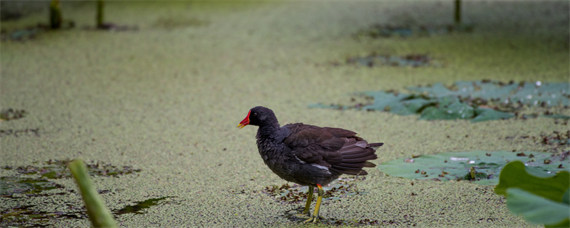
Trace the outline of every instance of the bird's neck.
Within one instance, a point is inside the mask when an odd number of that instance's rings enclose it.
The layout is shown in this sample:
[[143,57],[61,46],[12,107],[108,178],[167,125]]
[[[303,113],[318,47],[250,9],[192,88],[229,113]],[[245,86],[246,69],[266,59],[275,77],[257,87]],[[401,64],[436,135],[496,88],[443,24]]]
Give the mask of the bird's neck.
[[278,122],[276,122],[269,124],[265,124],[261,126],[259,126],[258,133],[258,137],[267,138],[271,138],[279,131],[280,127]]

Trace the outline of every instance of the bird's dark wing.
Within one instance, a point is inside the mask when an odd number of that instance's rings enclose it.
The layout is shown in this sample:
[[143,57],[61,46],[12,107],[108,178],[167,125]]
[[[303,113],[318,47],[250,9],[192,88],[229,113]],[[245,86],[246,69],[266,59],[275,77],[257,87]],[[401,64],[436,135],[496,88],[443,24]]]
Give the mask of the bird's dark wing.
[[382,145],[381,143],[369,144],[363,139],[357,136],[355,132],[339,128],[323,128],[315,126],[302,124],[293,124],[285,125],[292,133],[284,139],[285,145],[289,147],[294,155],[300,160],[306,163],[320,165],[328,168],[333,171],[341,173],[358,175],[364,175],[367,173],[361,168],[366,167],[374,167],[375,165],[367,161],[376,159],[375,148]]

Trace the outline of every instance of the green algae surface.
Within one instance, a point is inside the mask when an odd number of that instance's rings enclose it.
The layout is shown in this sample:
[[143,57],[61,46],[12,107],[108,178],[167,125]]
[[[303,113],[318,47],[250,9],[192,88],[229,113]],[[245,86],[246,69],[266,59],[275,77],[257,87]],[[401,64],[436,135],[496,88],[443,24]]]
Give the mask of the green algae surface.
[[[567,131],[567,120],[546,118],[511,119],[473,123],[466,121],[424,121],[416,117],[354,110],[308,109],[307,104],[319,101],[345,103],[355,91],[397,90],[411,86],[488,79],[499,81],[566,82],[570,73],[568,47],[568,3],[564,1],[532,2],[465,2],[465,18],[475,25],[474,32],[403,38],[354,39],[354,34],[375,24],[429,22],[435,25],[449,23],[451,1],[427,2],[373,1],[301,2],[274,1],[241,3],[188,1],[164,2],[133,1],[105,2],[105,21],[139,28],[126,31],[104,31],[82,28],[94,26],[94,5],[62,2],[63,17],[75,21],[76,28],[42,33],[21,41],[1,40],[0,63],[0,109],[26,110],[26,117],[0,122],[0,166],[25,167],[36,161],[75,159],[136,167],[143,170],[133,175],[114,177],[93,176],[93,181],[111,212],[148,199],[172,196],[175,203],[159,204],[144,210],[145,214],[125,214],[116,218],[119,224],[129,227],[298,226],[298,222],[289,220],[285,214],[305,203],[284,204],[263,192],[266,187],[287,184],[265,166],[255,146],[255,128],[235,129],[251,106],[263,105],[273,109],[282,124],[295,122],[350,129],[369,141],[386,143],[378,151],[377,164],[403,157],[435,154],[445,151],[527,151],[552,152],[554,146],[520,138]],[[375,169],[368,169],[367,179],[354,182],[359,191],[367,192],[324,202],[320,214],[323,218],[393,226],[520,227],[529,225],[525,220],[510,213],[503,198],[494,194],[491,187],[462,182],[417,181],[389,176]],[[0,211],[25,211],[16,208],[31,204],[33,211],[77,214],[83,210],[80,196],[75,192],[40,197],[3,198]],[[361,56],[373,52],[394,56],[423,53],[438,61],[441,67],[365,67],[349,65],[331,66],[330,62],[341,62],[352,56]],[[12,21],[3,21],[0,25],[7,33],[48,20],[47,11]],[[45,220],[45,225],[60,227],[88,227],[90,222],[84,215],[76,218],[56,217]],[[70,190],[76,187],[70,178],[48,179]],[[15,175],[13,170],[0,169],[0,177]],[[570,115],[567,109],[556,113]]]

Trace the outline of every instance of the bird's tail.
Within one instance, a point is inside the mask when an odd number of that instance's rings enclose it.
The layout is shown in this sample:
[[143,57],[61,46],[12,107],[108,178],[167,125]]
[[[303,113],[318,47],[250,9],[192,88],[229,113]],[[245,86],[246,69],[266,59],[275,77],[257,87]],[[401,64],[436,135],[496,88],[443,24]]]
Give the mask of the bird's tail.
[[375,149],[378,147],[382,146],[384,143],[372,143],[368,144],[368,147],[371,147]]

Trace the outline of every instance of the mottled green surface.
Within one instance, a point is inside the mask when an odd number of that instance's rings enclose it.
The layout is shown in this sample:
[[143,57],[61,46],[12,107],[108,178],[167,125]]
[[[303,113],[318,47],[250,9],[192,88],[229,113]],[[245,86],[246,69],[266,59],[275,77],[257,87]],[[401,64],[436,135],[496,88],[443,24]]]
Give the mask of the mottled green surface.
[[[530,107],[542,107],[546,109],[544,115],[548,117],[569,119],[569,116],[554,113],[547,108],[554,107],[567,109],[570,105],[570,83],[565,82],[545,83],[540,81],[515,83],[511,81],[507,83],[485,80],[480,81],[458,81],[447,87],[440,82],[432,85],[408,87],[403,91],[398,90],[357,92],[353,94],[358,100],[353,97],[350,105],[317,103],[308,105],[312,108],[353,109],[369,111],[383,111],[403,115],[419,114],[422,120],[446,120],[469,119],[473,122],[507,119],[520,116],[518,112]],[[537,112],[533,116],[540,116]],[[411,90],[410,94],[406,93]]]
[[553,157],[552,153],[532,152],[490,151],[470,151],[468,152],[450,152],[396,159],[391,161],[383,162],[377,166],[379,170],[391,176],[396,176],[411,179],[424,179],[436,181],[445,181],[449,180],[468,181],[483,185],[496,185],[499,181],[499,175],[507,163],[517,160],[523,162],[528,169],[540,174],[551,176],[560,171],[564,171],[568,172],[570,169],[570,161],[565,157]]
[[[546,118],[471,123],[467,121],[422,121],[413,116],[401,116],[385,113],[307,109],[309,103],[339,99],[355,91],[399,89],[414,85],[463,80],[568,81],[569,70],[568,31],[568,2],[492,2],[464,1],[465,22],[475,24],[475,32],[428,37],[354,40],[353,34],[375,23],[449,23],[452,19],[452,1],[426,2],[333,2],[325,1],[233,4],[172,2],[158,3],[139,2],[106,3],[106,20],[121,25],[138,26],[138,31],[115,32],[82,30],[82,26],[94,24],[94,6],[86,4],[70,11],[64,4],[64,16],[76,21],[78,29],[42,33],[35,39],[24,42],[1,41],[0,109],[10,108],[27,110],[25,118],[0,123],[3,130],[39,129],[37,134],[0,136],[0,165],[24,166],[36,161],[79,158],[141,168],[142,172],[117,178],[93,177],[94,186],[110,192],[101,195],[112,211],[145,199],[172,196],[168,202],[145,210],[146,214],[126,214],[116,218],[120,226],[138,227],[159,226],[224,226],[299,225],[286,219],[287,212],[303,205],[277,203],[262,191],[265,187],[285,184],[264,165],[257,152],[254,127],[234,128],[252,106],[264,105],[273,109],[282,123],[300,122],[352,129],[367,139],[386,143],[378,152],[379,162],[420,154],[433,154],[445,151],[498,150],[551,151],[551,147],[532,140],[511,140],[520,135],[537,136],[567,129],[563,121]],[[498,226],[518,227],[530,225],[509,212],[502,197],[495,195],[492,188],[463,182],[414,181],[386,176],[374,168],[365,180],[357,182],[357,187],[368,193],[323,203],[320,215],[326,218],[357,221],[367,219],[398,226]],[[372,52],[394,55],[427,53],[444,66],[420,68],[335,66],[329,63]],[[62,195],[1,200],[0,210],[21,205],[35,205],[45,211],[67,210],[66,204],[82,205],[78,193]],[[1,28],[9,30],[47,20],[46,14],[38,14],[19,21],[3,22]],[[50,219],[57,226],[88,226],[88,219]],[[56,183],[74,189],[72,179],[56,179]],[[1,177],[11,172],[0,170]]]

